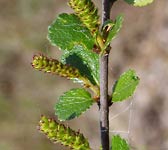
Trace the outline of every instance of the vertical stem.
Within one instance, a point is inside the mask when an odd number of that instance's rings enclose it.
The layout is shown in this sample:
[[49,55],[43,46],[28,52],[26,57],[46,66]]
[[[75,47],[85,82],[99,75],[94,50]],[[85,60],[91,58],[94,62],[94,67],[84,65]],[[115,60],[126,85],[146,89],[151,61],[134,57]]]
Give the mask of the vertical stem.
[[[108,54],[102,54],[104,55],[100,56],[100,91],[100,126],[102,150],[109,150],[109,115],[108,91]],[[110,19],[110,13],[111,7],[116,0],[102,0],[102,24],[108,19]]]
[[102,150],[109,150],[109,114],[108,97],[108,54],[106,55],[104,55],[100,57],[100,122],[101,138]]

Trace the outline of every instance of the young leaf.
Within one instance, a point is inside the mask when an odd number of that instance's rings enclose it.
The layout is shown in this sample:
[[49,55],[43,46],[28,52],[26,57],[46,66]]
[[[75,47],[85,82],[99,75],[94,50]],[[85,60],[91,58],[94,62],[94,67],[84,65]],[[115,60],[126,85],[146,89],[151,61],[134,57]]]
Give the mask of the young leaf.
[[136,75],[135,71],[133,70],[129,70],[127,71],[121,75],[119,79],[116,82],[113,88],[112,99],[113,103],[114,102],[122,101],[130,96],[132,96],[135,90],[135,89],[139,82],[139,78]]
[[63,94],[65,95],[60,96],[59,101],[56,103],[55,108],[56,113],[55,113],[58,117],[58,119],[62,121],[69,120],[73,119],[73,118],[77,117],[87,110],[93,103],[94,102],[92,98],[91,99],[91,94],[89,92],[82,88],[76,88],[78,89],[73,89],[65,93]]
[[127,140],[122,139],[119,135],[116,135],[112,137],[112,145],[111,150],[130,150],[129,146],[126,141]]
[[74,48],[73,47],[77,45],[81,45],[83,47],[87,50],[91,50],[92,49],[94,44],[94,40],[89,30],[85,27],[83,25],[79,18],[75,15],[74,14],[70,14],[62,13],[64,14],[60,14],[57,18],[48,28],[48,38],[52,45],[57,46],[61,49],[64,50],[69,50],[69,51]]
[[145,6],[152,3],[154,1],[152,0],[124,0],[129,4],[131,4],[135,6],[140,7]]
[[107,28],[109,30],[104,32],[109,32],[106,34],[108,34],[106,38],[106,40],[104,48],[105,50],[106,48],[110,43],[116,36],[120,30],[122,26],[123,21],[123,17],[124,16],[121,15],[117,16],[115,22],[107,20],[109,21],[107,22],[105,22],[105,26],[102,28],[105,29]]
[[86,51],[83,47],[78,45],[79,46],[75,46],[71,51],[67,51],[63,54],[62,58],[62,62],[66,64],[68,64],[78,69],[81,74],[81,75],[85,75],[90,81],[91,83],[95,85],[95,84],[99,85],[99,55],[91,51]]

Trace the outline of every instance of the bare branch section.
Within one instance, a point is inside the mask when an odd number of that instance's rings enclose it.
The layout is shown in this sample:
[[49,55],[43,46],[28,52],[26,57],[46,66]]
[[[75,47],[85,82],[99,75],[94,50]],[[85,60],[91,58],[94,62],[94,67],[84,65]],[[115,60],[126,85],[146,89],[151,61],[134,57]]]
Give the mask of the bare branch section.
[[108,55],[104,55],[106,56],[101,56],[100,61],[100,73],[101,71],[100,76],[100,122],[101,138],[101,142],[103,150],[109,150],[109,114],[108,97]]
[[[100,122],[101,138],[102,150],[109,150],[109,115],[108,91],[108,54],[103,54],[105,55],[100,56]],[[110,11],[113,4],[116,0],[102,0],[102,25],[106,20],[110,19]]]

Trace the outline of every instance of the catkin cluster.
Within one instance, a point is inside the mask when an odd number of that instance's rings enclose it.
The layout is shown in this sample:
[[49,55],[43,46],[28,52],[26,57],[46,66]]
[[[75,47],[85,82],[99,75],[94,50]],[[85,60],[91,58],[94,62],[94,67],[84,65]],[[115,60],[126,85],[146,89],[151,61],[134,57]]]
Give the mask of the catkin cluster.
[[59,75],[63,77],[67,77],[69,79],[73,78],[77,78],[81,76],[78,70],[78,69],[75,68],[71,66],[62,64],[62,63],[55,59],[50,59],[43,55],[39,54],[40,55],[35,55],[33,58],[32,65],[35,69],[43,71],[49,73],[51,73]]
[[70,0],[69,3],[70,7],[74,10],[76,14],[80,19],[83,23],[92,33],[93,34],[99,30],[99,26],[100,22],[99,21],[98,10],[95,6],[93,2],[90,0]]
[[39,130],[44,133],[45,133],[48,138],[54,142],[59,142],[65,146],[66,146],[70,147],[75,150],[90,150],[89,144],[87,140],[83,135],[83,134],[74,131],[68,127],[66,127],[62,124],[57,123],[54,119],[49,119],[45,116],[42,116],[40,121],[39,124]]

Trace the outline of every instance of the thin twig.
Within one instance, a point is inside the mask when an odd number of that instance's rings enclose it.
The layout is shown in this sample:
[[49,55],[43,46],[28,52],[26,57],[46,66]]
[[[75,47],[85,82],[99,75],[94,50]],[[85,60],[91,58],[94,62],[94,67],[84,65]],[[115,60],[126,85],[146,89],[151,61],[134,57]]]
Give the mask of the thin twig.
[[[108,54],[103,54],[105,55],[100,56],[100,122],[101,138],[102,150],[109,150],[109,115],[109,111],[108,94]],[[102,0],[102,23],[103,25],[106,20],[110,19],[110,11],[113,4],[116,0]]]
[[105,150],[109,150],[109,114],[108,97],[108,55],[104,55],[100,57],[100,123],[101,135],[101,139],[102,149]]

